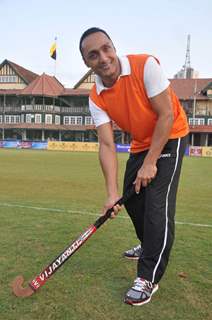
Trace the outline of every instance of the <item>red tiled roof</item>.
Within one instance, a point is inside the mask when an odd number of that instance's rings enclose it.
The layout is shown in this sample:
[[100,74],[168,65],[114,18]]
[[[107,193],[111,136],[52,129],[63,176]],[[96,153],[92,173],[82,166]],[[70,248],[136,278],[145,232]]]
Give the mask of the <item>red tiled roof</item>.
[[90,92],[90,90],[88,89],[77,89],[65,88],[62,94],[61,94],[62,96],[71,95],[77,95],[77,96],[79,95],[88,96]]
[[24,68],[19,65],[12,62],[6,59],[0,64],[0,70],[3,65],[8,64],[28,85],[30,83],[39,75],[35,73]]
[[201,92],[211,81],[212,83],[212,78],[208,78],[204,79],[199,78],[197,79],[169,79],[171,83],[171,86],[175,92],[179,99],[180,99],[184,100],[193,99],[195,91],[196,91],[196,95],[197,99],[201,99],[203,100],[208,98],[201,93]]
[[40,76],[39,76],[25,88],[19,93],[22,95],[29,95],[48,96],[59,96],[63,93],[64,89],[64,86],[54,77],[47,75],[44,73]]

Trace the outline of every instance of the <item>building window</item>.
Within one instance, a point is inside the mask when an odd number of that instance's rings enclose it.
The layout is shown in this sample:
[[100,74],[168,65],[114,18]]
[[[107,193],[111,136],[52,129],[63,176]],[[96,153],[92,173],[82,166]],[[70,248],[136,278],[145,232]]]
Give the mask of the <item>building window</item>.
[[208,121],[208,125],[212,125],[212,118],[209,118]]
[[41,114],[35,114],[35,123],[40,124],[41,124],[42,120]]
[[20,115],[16,115],[15,118],[16,123],[20,123]]
[[[20,116],[18,115],[5,115],[5,123],[9,124],[20,123]],[[1,114],[0,123],[4,122],[3,121],[3,117]]]
[[69,117],[68,116],[64,116],[64,125],[69,125]]
[[55,123],[56,125],[60,125],[60,116],[59,115],[55,115]]
[[67,125],[82,125],[82,116],[64,116],[64,124]]
[[189,118],[189,125],[204,125],[205,123],[205,119],[203,118]]
[[92,125],[94,123],[92,117],[90,116],[86,116],[85,119],[85,125]]
[[32,115],[30,114],[26,114],[26,123],[31,123]]
[[15,123],[15,116],[10,116],[10,123]]
[[5,118],[5,123],[10,123],[10,116],[6,115]]
[[45,117],[45,123],[48,124],[52,124],[52,115],[50,114],[46,114]]
[[76,117],[72,116],[68,119],[70,119],[69,123],[72,125],[73,125],[77,124],[75,123],[76,121]]
[[82,117],[81,116],[77,116],[76,119],[76,124],[78,125],[82,125]]

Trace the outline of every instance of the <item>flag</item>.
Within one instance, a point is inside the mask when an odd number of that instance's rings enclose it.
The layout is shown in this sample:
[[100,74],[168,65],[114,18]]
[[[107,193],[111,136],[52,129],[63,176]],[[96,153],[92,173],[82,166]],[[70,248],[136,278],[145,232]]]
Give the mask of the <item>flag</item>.
[[56,51],[57,47],[56,40],[57,40],[55,37],[55,41],[52,45],[50,49],[50,55],[52,59],[56,60]]

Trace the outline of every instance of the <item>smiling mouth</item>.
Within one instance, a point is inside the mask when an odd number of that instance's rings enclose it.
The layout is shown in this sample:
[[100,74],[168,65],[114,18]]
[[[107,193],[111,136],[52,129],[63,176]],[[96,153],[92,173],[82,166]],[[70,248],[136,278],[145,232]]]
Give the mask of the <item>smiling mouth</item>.
[[110,65],[104,65],[100,68],[104,71],[106,71],[110,69]]

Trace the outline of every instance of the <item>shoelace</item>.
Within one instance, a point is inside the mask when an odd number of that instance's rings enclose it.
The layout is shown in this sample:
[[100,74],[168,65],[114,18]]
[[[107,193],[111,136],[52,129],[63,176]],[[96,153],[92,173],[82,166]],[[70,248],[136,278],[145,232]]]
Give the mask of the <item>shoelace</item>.
[[133,289],[134,289],[138,291],[143,291],[148,290],[148,291],[152,289],[153,288],[153,284],[151,282],[144,279],[142,279],[138,277],[139,278],[136,278],[134,282]]

